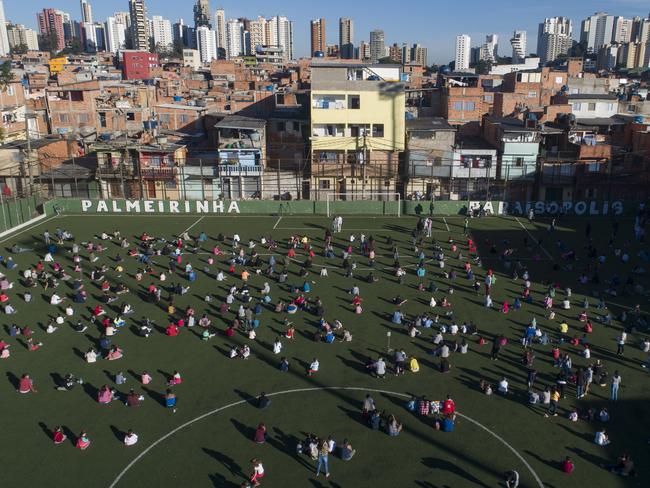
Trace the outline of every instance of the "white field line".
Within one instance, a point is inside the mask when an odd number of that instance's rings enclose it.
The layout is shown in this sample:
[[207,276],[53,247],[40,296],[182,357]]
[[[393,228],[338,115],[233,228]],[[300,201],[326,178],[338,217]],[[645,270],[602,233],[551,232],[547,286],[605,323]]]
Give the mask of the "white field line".
[[443,220],[447,230],[447,232],[450,232],[450,229],[445,216],[444,218],[443,216]]
[[[117,476],[109,486],[109,488],[114,488],[131,468],[156,446],[183,429],[197,422],[222,411],[234,407],[248,403],[252,400],[240,400],[205,413],[178,426],[152,443],[136,456]],[[309,388],[293,389],[267,394],[267,397],[279,396],[288,394],[320,391],[335,390],[358,391],[386,394],[410,399],[411,395],[401,393],[378,389],[355,387],[315,387]],[[479,422],[457,411],[457,415],[485,431],[499,441],[515,455],[526,467],[534,478],[539,488],[545,488],[541,479],[524,457],[510,444],[500,436]]]
[[205,217],[206,216],[203,216],[198,219],[191,225],[180,234],[181,236],[190,230],[202,221]]
[[[537,239],[533,236],[525,225],[520,221],[518,217],[515,217],[515,221],[524,229],[533,241],[533,242],[537,243]],[[540,245],[541,250],[546,254],[549,259],[554,260],[553,256],[542,246]]]
[[281,216],[279,216],[273,227],[273,229],[277,229],[277,227],[281,221],[283,217]]

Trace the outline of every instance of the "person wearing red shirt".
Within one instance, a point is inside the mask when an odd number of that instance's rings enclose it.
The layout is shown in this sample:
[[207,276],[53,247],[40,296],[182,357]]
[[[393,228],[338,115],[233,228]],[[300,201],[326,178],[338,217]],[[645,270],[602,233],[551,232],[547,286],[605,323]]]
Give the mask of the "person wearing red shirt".
[[227,327],[225,331],[225,335],[228,337],[233,337],[234,335],[234,327],[235,326],[231,325]]
[[575,468],[574,464],[569,456],[568,455],[562,463],[562,471],[566,474],[571,474],[574,470]]
[[443,414],[447,415],[455,413],[455,402],[451,399],[450,395],[447,395],[447,399],[443,402],[442,411]]
[[99,305],[97,305],[93,310],[93,314],[95,317],[99,317],[101,315],[105,313],[105,312],[101,306]]
[[52,435],[54,444],[57,445],[62,444],[67,438],[62,429],[60,426],[56,426],[54,430]]
[[172,337],[176,336],[179,334],[179,330],[175,323],[170,323],[168,327],[166,329],[166,335]]

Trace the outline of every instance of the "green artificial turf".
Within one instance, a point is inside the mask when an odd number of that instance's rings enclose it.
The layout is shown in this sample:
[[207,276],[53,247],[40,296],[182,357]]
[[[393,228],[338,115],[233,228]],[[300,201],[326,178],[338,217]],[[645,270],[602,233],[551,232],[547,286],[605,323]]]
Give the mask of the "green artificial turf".
[[[538,486],[524,463],[498,439],[466,418],[459,418],[453,433],[435,431],[430,420],[406,411],[406,398],[387,393],[372,393],[380,409],[393,414],[405,425],[398,438],[368,428],[359,415],[366,389],[426,396],[432,400],[452,395],[460,412],[489,429],[518,451],[548,487],[580,486],[648,486],[650,470],[643,462],[649,450],[648,373],[640,366],[646,355],[637,347],[645,333],[630,334],[624,358],[614,355],[621,324],[608,328],[594,321],[591,362],[600,357],[610,374],[617,368],[623,379],[619,403],[609,403],[609,388],[592,387],[590,396],[577,401],[572,387],[560,404],[560,417],[543,418],[544,409],[526,404],[526,375],[519,338],[531,317],[555,340],[560,319],[567,317],[572,334],[582,334],[577,317],[583,296],[604,289],[604,285],[580,286],[576,276],[588,264],[584,249],[584,220],[559,221],[555,234],[548,233],[545,222],[528,223],[525,219],[491,218],[470,221],[471,234],[483,259],[483,268],[472,267],[481,283],[488,267],[499,276],[492,295],[497,305],[522,293],[522,280],[514,281],[490,246],[515,248],[515,255],[530,269],[535,301],[505,315],[483,307],[484,296],[474,294],[459,262],[450,256],[448,239],[451,235],[466,256],[462,217],[435,218],[434,236],[449,257],[445,270],[457,269],[459,277],[451,284],[436,265],[428,264],[425,282],[434,281],[439,288],[435,298],[449,297],[456,322],[474,322],[489,344],[479,347],[477,336],[468,336],[469,354],[452,354],[450,374],[437,372],[438,359],[429,355],[433,330],[424,330],[421,338],[411,339],[404,328],[390,323],[395,295],[409,299],[401,308],[408,318],[423,312],[444,315],[444,309],[429,309],[430,293],[418,291],[410,234],[416,218],[344,217],[343,233],[335,237],[338,256],[350,233],[372,235],[377,240],[377,283],[365,283],[367,258],[360,256],[355,242],[356,278],[344,278],[339,258],[326,260],[320,255],[329,219],[316,217],[212,216],[107,217],[65,215],[29,229],[2,242],[4,257],[13,243],[35,247],[35,251],[14,256],[19,267],[3,271],[16,285],[9,293],[18,315],[2,315],[1,338],[11,344],[11,358],[1,361],[7,377],[0,384],[3,478],[4,486],[109,486],[139,453],[181,425],[229,404],[238,403],[192,423],[164,439],[128,469],[116,486],[238,486],[251,472],[250,458],[260,458],[268,471],[262,486],[366,487],[433,487],[498,486],[506,469],[518,469],[525,487]],[[23,302],[20,273],[43,257],[42,232],[60,227],[73,233],[79,243],[118,229],[134,244],[142,231],[169,239],[191,226],[192,237],[204,230],[210,238],[198,255],[184,255],[183,263],[191,262],[199,275],[186,295],[175,298],[178,319],[189,304],[199,317],[207,311],[219,334],[207,342],[201,340],[199,326],[170,338],[161,332],[169,321],[165,300],[158,306],[141,299],[151,279],[137,283],[133,276],[140,265],[112,242],[96,264],[115,266],[113,259],[119,251],[125,259],[122,278],[112,271],[107,274],[112,284],[123,281],[132,291],[108,307],[111,318],[126,300],[136,309],[113,342],[125,350],[124,359],[86,364],[81,355],[99,339],[100,329],[88,321],[95,297],[83,305],[74,304],[75,316],[51,336],[43,331],[48,320],[60,311],[48,302],[53,291],[34,288],[32,304]],[[218,284],[214,279],[217,269],[228,269],[224,256],[208,266],[209,252],[219,231],[229,236],[238,231],[243,243],[271,235],[279,244],[278,254],[286,255],[286,241],[291,234],[309,235],[316,250],[310,297],[322,298],[327,320],[339,319],[353,333],[353,342],[315,343],[317,317],[301,312],[291,317],[297,328],[295,340],[281,339],[291,366],[289,373],[281,373],[271,343],[284,332],[283,315],[265,307],[255,342],[238,333],[231,341],[222,334],[233,313],[224,322],[217,310],[230,285],[242,283],[236,276]],[[330,457],[331,478],[314,478],[315,464],[308,457],[295,455],[296,442],[309,432],[351,441],[358,453],[349,463]],[[386,351],[389,330],[392,348],[399,347],[420,360],[421,372],[375,379],[364,368],[365,360],[381,356],[393,361]],[[612,419],[607,428],[613,443],[603,448],[591,442],[599,423],[569,422],[565,415],[575,405],[581,411],[604,405],[610,408]],[[624,264],[614,258],[608,245],[611,221],[592,221],[595,246],[609,255],[599,274],[603,281],[616,272],[625,280],[637,260]],[[572,311],[558,310],[554,323],[544,319],[542,281],[573,288]],[[124,393],[132,386],[147,398],[139,408],[128,408],[118,401],[103,407],[96,402],[96,389],[106,383]],[[535,345],[537,388],[554,382],[556,371],[551,365],[550,346]],[[635,459],[638,476],[625,480],[609,473],[599,466],[611,462],[625,450]],[[11,322],[31,326],[44,347],[29,353],[19,339],[8,337],[7,328]],[[184,382],[174,388],[179,400],[175,414],[161,404],[166,377],[178,369]],[[388,237],[398,243],[402,264],[410,266],[404,286],[386,268],[393,264]],[[495,383],[506,375],[513,394],[487,397],[477,387],[481,377]],[[259,394],[325,387],[359,388],[301,391],[273,396],[270,408],[261,411],[247,400]],[[626,245],[632,256],[646,246],[632,241],[632,220],[622,220],[617,245]],[[67,393],[54,390],[54,375],[68,373],[84,378],[84,384]],[[633,295],[610,298],[613,314],[639,303],[647,313],[647,297]],[[132,328],[144,316],[154,319],[159,328],[147,339],[136,336]],[[488,359],[493,335],[502,333],[510,340],[498,362]],[[38,394],[16,394],[15,379],[27,371],[34,379]],[[226,357],[230,346],[250,343],[253,357],[246,361]],[[577,251],[580,259],[567,271],[556,240]],[[355,282],[360,286],[364,312],[355,316],[348,291]],[[267,425],[270,439],[264,446],[252,443],[252,434],[259,421]],[[82,429],[87,430],[93,445],[84,452],[74,449],[73,440]],[[56,424],[65,427],[70,441],[55,447],[49,433]],[[289,286],[271,282],[273,303],[290,298]],[[92,266],[84,260],[84,278],[89,296],[98,297],[102,291],[87,278]],[[559,470],[559,462],[569,454],[577,466],[570,478]],[[130,428],[139,434],[139,443],[129,449],[122,444],[123,433]],[[302,286],[299,263],[290,264],[288,284]],[[560,348],[572,356],[574,368],[588,363],[567,343]],[[305,367],[316,356],[322,368],[313,378],[305,376]],[[72,273],[71,254],[65,248],[54,257]],[[253,275],[250,282],[254,299],[267,278]],[[145,369],[155,380],[144,389],[136,378]],[[84,334],[76,333],[70,326],[79,319],[90,326]],[[126,385],[116,386],[112,378],[120,370],[129,377]],[[542,247],[525,248],[523,238],[542,239]],[[319,264],[331,266],[327,279],[318,276]],[[156,271],[166,269],[168,258],[158,256]],[[189,285],[183,272],[167,280]],[[57,293],[71,295],[70,285],[62,282]],[[591,298],[591,317],[600,314]],[[635,279],[648,289],[648,278]],[[203,301],[207,293],[215,298],[210,304]],[[429,238],[426,258],[433,256]]]

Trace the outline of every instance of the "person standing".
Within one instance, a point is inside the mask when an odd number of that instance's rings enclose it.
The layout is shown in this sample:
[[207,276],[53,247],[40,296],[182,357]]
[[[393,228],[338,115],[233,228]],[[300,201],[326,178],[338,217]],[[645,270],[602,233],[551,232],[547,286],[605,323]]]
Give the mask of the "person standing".
[[615,371],[611,381],[611,393],[610,397],[612,401],[617,401],[618,399],[618,391],[620,387],[621,381],[621,376],[620,376],[618,371]]
[[624,353],[624,348],[627,337],[626,331],[625,333],[623,330],[617,339],[617,349],[616,354],[622,356]]
[[318,477],[320,473],[322,466],[326,478],[329,478],[330,474],[328,465],[328,461],[329,447],[327,441],[323,440],[320,441],[317,461],[316,476]]
[[557,388],[553,388],[550,395],[550,400],[548,412],[543,416],[547,417],[551,416],[557,416],[557,409],[560,398],[560,393]]

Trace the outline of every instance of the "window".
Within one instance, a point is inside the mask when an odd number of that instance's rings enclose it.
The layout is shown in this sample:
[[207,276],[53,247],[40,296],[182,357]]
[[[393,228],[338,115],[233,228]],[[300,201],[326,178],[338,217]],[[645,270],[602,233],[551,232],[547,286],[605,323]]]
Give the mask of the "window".
[[372,129],[372,137],[376,137],[379,138],[384,137],[384,124],[373,124]]
[[610,112],[615,110],[615,105],[612,103],[608,103],[607,106],[607,111],[611,111]]
[[596,103],[589,103],[588,106],[588,111],[595,111],[596,109]]
[[279,105],[284,105],[285,103],[285,95],[283,94],[277,94],[276,97],[276,103]]
[[78,122],[81,123],[87,123],[88,121],[88,115],[87,113],[83,113],[78,115]]
[[519,157],[515,158],[515,166],[518,167],[523,167],[524,165],[524,158],[522,157]]
[[328,190],[331,188],[330,185],[330,180],[319,180],[319,188],[322,190]]
[[559,76],[556,76],[555,79],[555,84],[563,84],[563,77]]
[[165,188],[168,189],[176,189],[177,187],[177,183],[175,179],[171,179],[169,180],[165,180]]
[[360,96],[358,95],[349,95],[348,98],[348,109],[351,109],[356,110],[360,109]]
[[528,98],[536,98],[537,96],[537,92],[535,91],[529,91],[528,94]]
[[131,112],[128,112],[126,115],[126,120],[129,121],[135,121],[135,113]]
[[83,92],[81,91],[71,91],[69,100],[72,101],[83,101]]
[[107,128],[106,113],[100,112],[99,115],[99,123],[101,128]]
[[458,111],[462,111],[463,109],[463,103],[461,102],[453,102],[453,110]]
[[485,94],[487,95],[484,95],[484,101],[488,103],[491,103],[493,100],[493,95],[489,94]]
[[474,111],[475,109],[475,102],[465,102],[464,105],[464,110],[467,111]]
[[279,122],[277,122],[277,131],[282,132],[286,131],[286,123],[283,121]]
[[7,84],[6,91],[8,96],[13,96],[15,92],[15,90],[13,84],[9,84],[8,86]]
[[582,110],[581,103],[575,103],[573,104],[572,105],[572,110],[576,111],[580,111]]
[[292,124],[292,130],[296,132],[300,132],[300,123],[296,121],[293,121]]
[[63,113],[59,114],[59,122],[62,123],[67,123],[68,121],[68,115]]
[[159,120],[161,124],[169,124],[169,123],[171,119],[170,114],[159,114]]
[[181,114],[179,117],[179,122],[182,123],[187,123],[188,121],[188,115],[186,114]]
[[627,112],[630,113],[635,113],[636,110],[635,105],[631,104],[627,106]]

